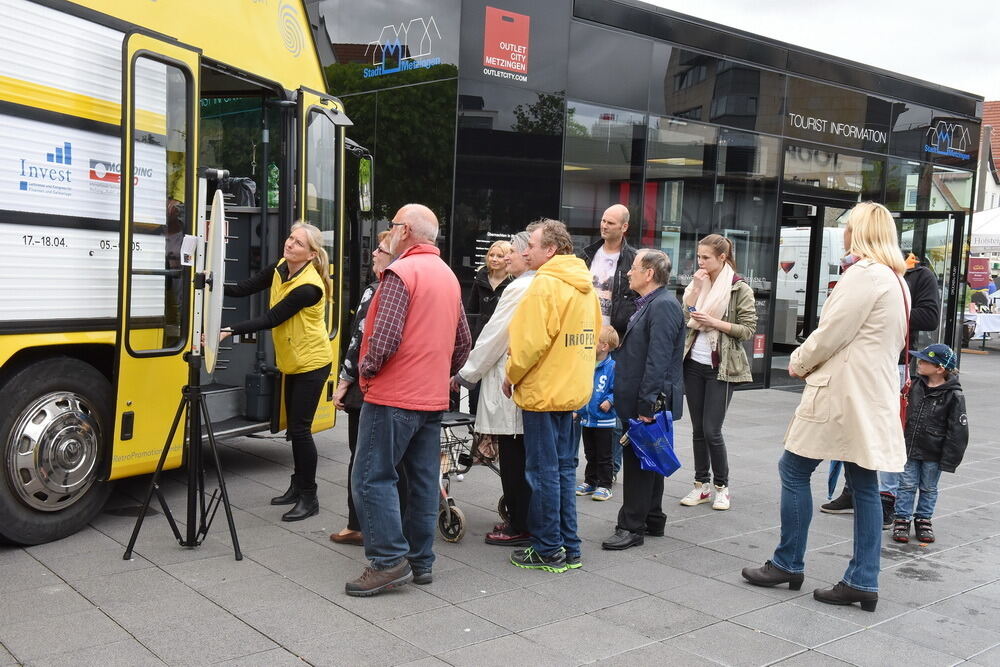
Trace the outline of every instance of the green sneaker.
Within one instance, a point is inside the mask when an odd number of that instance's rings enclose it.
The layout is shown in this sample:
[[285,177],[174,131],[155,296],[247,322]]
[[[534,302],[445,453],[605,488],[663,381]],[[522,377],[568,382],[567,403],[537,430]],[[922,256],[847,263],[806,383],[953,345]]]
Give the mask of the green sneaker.
[[567,569],[578,569],[582,567],[581,556],[580,554],[567,554],[565,558],[566,562]]
[[526,569],[537,569],[550,572],[557,573],[565,572],[568,568],[567,561],[564,550],[561,549],[551,556],[544,556],[540,554],[532,547],[514,551],[511,556],[510,560],[513,565]]

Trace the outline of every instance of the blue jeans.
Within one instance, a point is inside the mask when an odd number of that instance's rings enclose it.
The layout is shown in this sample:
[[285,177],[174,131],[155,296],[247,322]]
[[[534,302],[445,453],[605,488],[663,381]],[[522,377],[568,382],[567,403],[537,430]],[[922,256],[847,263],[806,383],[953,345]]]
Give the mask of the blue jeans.
[[[803,457],[786,450],[779,461],[779,470],[782,487],[780,508],[781,524],[780,542],[772,558],[773,564],[782,570],[793,573],[803,573],[808,531],[813,512],[810,480],[813,472],[822,460]],[[843,578],[844,582],[855,589],[877,592],[880,561],[882,513],[876,472],[862,468],[854,463],[845,462],[844,467],[846,479],[852,490],[854,503],[854,553]]]
[[[385,569],[397,566],[405,557],[415,570],[430,570],[434,561],[433,544],[438,508],[440,468],[440,412],[415,411],[364,402],[361,409],[359,433],[351,479],[353,498],[364,537],[365,554],[375,569]],[[396,467],[402,462],[408,481],[408,497],[405,517],[400,514]]]
[[525,476],[532,493],[528,513],[528,525],[532,538],[532,545],[539,554],[550,557],[564,547],[568,554],[581,554],[581,542],[577,534],[576,498],[575,491],[578,460],[578,443],[573,441],[572,412],[536,412],[523,410],[524,440],[526,457]]
[[[908,520],[912,518],[923,519],[928,519],[932,518],[938,494],[937,485],[941,475],[941,471],[938,462],[907,459],[900,481],[896,498],[895,513],[896,518]],[[918,487],[919,495],[915,512],[912,508]]]

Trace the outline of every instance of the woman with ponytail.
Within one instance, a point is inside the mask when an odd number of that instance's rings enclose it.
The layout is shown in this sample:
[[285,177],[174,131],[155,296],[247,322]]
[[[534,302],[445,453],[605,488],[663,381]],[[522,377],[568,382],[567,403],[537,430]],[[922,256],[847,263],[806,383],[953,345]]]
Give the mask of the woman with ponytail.
[[270,289],[269,310],[258,317],[222,330],[221,339],[271,328],[277,366],[284,376],[284,395],[287,426],[285,438],[292,441],[294,469],[288,491],[270,500],[272,505],[295,505],[281,517],[283,521],[298,521],[319,513],[315,477],[318,455],[311,431],[313,418],[325,383],[329,378],[332,364],[332,352],[324,315],[327,303],[332,296],[328,257],[322,245],[322,237],[319,228],[304,222],[296,222],[284,244],[283,258],[251,277],[225,289],[226,296],[242,297]]
[[[685,290],[683,298],[687,331],[684,352],[684,385],[692,423],[695,470],[694,489],[680,501],[682,505],[691,506],[713,501],[713,510],[729,510],[730,503],[728,457],[722,433],[722,427],[735,384],[753,380],[743,342],[754,334],[757,321],[753,289],[737,274],[732,240],[718,234],[711,234],[700,240],[697,250],[698,270]],[[716,490],[714,500],[712,494],[712,481]]]

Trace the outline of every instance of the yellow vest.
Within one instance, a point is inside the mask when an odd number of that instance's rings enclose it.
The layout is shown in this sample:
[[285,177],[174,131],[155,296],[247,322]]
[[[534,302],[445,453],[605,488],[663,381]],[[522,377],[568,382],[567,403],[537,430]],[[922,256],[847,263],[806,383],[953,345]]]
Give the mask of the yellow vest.
[[271,285],[269,304],[272,308],[296,288],[303,285],[316,285],[325,295],[317,303],[304,308],[284,322],[273,328],[272,335],[275,349],[276,365],[283,374],[299,374],[320,368],[333,362],[333,355],[324,317],[326,301],[323,281],[314,266],[310,263],[293,278],[284,282],[278,269],[286,262],[283,258],[276,267]]

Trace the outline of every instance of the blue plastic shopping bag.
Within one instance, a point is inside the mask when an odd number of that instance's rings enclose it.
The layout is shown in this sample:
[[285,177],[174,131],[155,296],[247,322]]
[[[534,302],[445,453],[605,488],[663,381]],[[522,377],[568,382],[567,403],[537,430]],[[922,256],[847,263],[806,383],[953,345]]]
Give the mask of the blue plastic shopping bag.
[[647,423],[640,420],[630,419],[627,434],[642,469],[659,473],[667,477],[680,468],[681,464],[674,451],[674,435],[672,414],[668,411],[663,411],[654,415],[654,422]]

